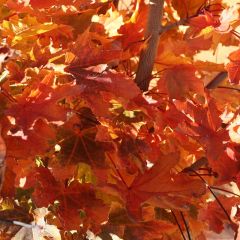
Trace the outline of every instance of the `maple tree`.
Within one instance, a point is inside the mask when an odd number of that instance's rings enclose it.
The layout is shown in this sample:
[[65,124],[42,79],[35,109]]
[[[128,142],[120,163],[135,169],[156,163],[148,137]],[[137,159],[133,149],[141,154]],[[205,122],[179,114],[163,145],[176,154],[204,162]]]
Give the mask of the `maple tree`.
[[106,240],[115,235],[124,240],[211,239],[210,235],[222,236],[228,232],[233,240],[240,238],[238,231],[240,222],[239,208],[240,166],[240,86],[239,18],[240,6],[234,1],[212,0],[151,0],[114,1],[66,0],[0,0],[0,52],[1,70],[0,119],[1,123],[0,154],[1,195],[0,208],[0,239],[86,239],[92,234]]

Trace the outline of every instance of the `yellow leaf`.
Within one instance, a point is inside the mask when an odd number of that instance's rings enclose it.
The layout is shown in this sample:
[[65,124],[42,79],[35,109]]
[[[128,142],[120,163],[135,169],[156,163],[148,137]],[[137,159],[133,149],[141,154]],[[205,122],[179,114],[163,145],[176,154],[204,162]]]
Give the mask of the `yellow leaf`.
[[16,33],[16,35],[13,39],[12,42],[12,46],[16,45],[17,44],[21,41],[25,41],[25,38],[33,37],[34,36],[48,32],[54,29],[58,28],[58,26],[57,24],[49,23],[45,23],[43,24],[39,24],[28,28],[20,32]]

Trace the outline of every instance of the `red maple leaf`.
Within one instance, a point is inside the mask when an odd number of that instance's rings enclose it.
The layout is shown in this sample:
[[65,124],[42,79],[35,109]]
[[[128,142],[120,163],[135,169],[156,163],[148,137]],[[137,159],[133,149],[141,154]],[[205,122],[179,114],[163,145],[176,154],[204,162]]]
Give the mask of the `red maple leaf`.
[[54,78],[54,74],[50,73],[39,83],[30,90],[26,89],[22,95],[17,99],[17,104],[13,104],[7,111],[6,114],[12,116],[16,119],[16,123],[23,128],[24,132],[25,131],[30,128],[34,121],[40,118],[45,119],[50,122],[59,121],[63,121],[66,119],[66,115],[67,111],[56,103],[60,100],[72,96],[78,95],[81,91],[80,87],[69,84],[62,85],[55,88],[52,87],[52,83]]
[[[126,202],[126,206],[131,215],[137,218],[141,218],[141,204],[150,199],[154,197],[163,198],[173,198],[176,196],[182,196],[186,198],[186,203],[188,202],[188,198],[200,196],[205,193],[205,187],[203,183],[198,180],[194,180],[183,173],[179,174],[173,173],[172,168],[179,162],[179,155],[176,153],[165,156],[163,155],[159,161],[155,163],[153,167],[145,172],[144,174],[139,174],[129,186],[119,185],[120,187],[124,189],[124,197]],[[179,206],[177,202],[174,207],[178,208]]]
[[[218,201],[215,200],[208,203],[204,209],[203,207],[200,211],[200,219],[209,223],[209,229],[217,233],[221,233],[224,228],[224,223],[229,223],[229,220],[226,214],[227,213],[230,218],[232,207],[237,206],[239,203],[239,198],[234,197],[218,196],[218,200],[219,200],[226,211],[226,213],[223,211]],[[236,226],[231,220],[232,227],[235,228]]]
[[194,92],[203,93],[203,84],[201,80],[195,76],[196,70],[194,66],[185,64],[187,65],[177,65],[167,69],[163,72],[163,76],[162,77],[158,82],[158,88],[161,93],[167,93],[171,99],[179,99],[181,100],[185,98],[190,92]]
[[228,72],[229,80],[232,84],[240,84],[240,56],[240,50],[238,50],[233,52],[229,55],[230,63],[227,64],[226,68]]
[[[63,227],[65,230],[79,229],[81,222],[85,224],[93,230],[98,229],[99,225],[103,222],[107,220],[108,212],[108,207],[104,205],[102,201],[96,198],[95,191],[94,187],[90,184],[82,184],[77,181],[72,181],[69,185],[65,186],[54,178],[52,174],[48,168],[40,167],[32,171],[27,177],[27,181],[24,188],[34,187],[33,198],[34,203],[39,207],[47,206],[50,204],[54,204],[55,201],[58,201],[59,205],[56,210],[56,213],[60,219]],[[94,221],[89,221],[88,219],[92,219]]]

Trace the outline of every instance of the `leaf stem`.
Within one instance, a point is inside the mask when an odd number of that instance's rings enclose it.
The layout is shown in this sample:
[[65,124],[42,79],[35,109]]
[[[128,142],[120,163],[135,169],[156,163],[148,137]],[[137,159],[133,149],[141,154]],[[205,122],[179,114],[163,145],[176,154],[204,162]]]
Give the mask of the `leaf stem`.
[[110,155],[111,154],[107,154],[108,157],[113,165],[116,172],[119,177],[123,183],[126,187],[128,190],[129,188],[129,187],[121,174],[119,170],[114,161]]
[[231,194],[235,196],[240,197],[240,195],[228,190],[220,188],[213,186],[211,186],[212,189],[225,192]]

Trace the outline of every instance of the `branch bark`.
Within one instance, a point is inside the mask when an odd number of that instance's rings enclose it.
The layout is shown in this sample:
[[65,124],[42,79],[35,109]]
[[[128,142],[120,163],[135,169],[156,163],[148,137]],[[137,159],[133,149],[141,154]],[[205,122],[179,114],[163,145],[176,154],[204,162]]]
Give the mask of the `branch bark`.
[[151,75],[153,68],[154,62],[157,52],[159,40],[159,30],[161,31],[162,26],[161,23],[163,15],[163,10],[164,0],[151,0],[150,5],[149,3],[148,18],[147,23],[145,31],[145,38],[149,38],[149,40],[147,44],[147,46],[141,53],[135,81],[141,90],[146,91],[148,90],[149,84],[151,79]]
[[208,159],[204,157],[203,157],[199,159],[190,166],[185,168],[185,169],[182,170],[183,173],[186,173],[192,171],[196,171],[201,167],[208,164]]
[[113,3],[116,9],[118,8],[119,0],[113,0]]

